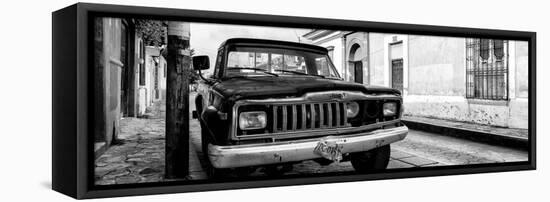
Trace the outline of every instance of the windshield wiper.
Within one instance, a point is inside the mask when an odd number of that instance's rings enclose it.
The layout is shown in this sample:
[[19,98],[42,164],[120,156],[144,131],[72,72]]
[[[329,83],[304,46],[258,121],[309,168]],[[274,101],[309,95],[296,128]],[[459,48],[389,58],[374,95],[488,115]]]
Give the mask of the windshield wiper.
[[231,68],[227,68],[227,70],[235,69],[244,70],[252,70],[261,72],[267,74],[277,77],[280,75],[273,73],[266,71],[268,70],[258,68],[254,68],[240,67],[233,67]]
[[302,75],[315,76],[323,78],[325,78],[325,76],[321,75],[315,75],[309,74],[302,72],[297,71],[285,70],[273,70],[276,71],[288,73],[292,73]]

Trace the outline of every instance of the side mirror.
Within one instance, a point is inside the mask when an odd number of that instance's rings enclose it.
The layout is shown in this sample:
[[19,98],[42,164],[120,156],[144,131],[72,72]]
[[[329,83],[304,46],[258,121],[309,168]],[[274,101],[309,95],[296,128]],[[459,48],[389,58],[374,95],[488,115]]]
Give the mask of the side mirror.
[[205,55],[201,56],[196,56],[192,57],[193,69],[196,70],[204,70],[209,69],[209,57]]

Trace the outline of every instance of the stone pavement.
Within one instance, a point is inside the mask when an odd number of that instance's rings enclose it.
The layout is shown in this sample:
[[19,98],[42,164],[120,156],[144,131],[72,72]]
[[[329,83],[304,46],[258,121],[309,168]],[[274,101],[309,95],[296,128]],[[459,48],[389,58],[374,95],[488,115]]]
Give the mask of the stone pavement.
[[[165,103],[160,102],[147,109],[148,113],[142,118],[125,118],[121,120],[120,132],[118,137],[120,141],[117,145],[113,145],[95,161],[95,183],[99,185],[137,183],[167,181],[164,178],[164,171],[165,161],[164,157],[165,151]],[[207,175],[203,172],[194,149],[190,149],[190,176],[186,179],[205,179]]]

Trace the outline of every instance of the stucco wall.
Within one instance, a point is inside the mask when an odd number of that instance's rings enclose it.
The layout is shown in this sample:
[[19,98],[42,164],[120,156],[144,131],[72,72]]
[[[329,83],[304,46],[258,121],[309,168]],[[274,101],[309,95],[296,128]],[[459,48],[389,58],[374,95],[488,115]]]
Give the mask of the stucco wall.
[[104,89],[103,93],[104,101],[104,131],[107,144],[111,143],[113,136],[117,135],[119,129],[120,111],[120,98],[121,94],[120,87],[121,71],[123,65],[120,60],[121,46],[121,20],[114,18],[103,18],[103,53],[104,67],[103,75]]
[[516,58],[515,56],[516,74],[516,86],[515,84],[516,90],[516,97],[521,98],[527,98],[528,96],[528,43],[525,41],[516,41],[515,46],[515,50]]
[[409,36],[409,52],[408,56],[409,60],[409,82],[408,95],[438,95],[461,96],[465,95],[465,38],[424,36]]
[[386,75],[384,75],[384,49],[385,47],[384,42],[384,38],[389,34],[373,33],[369,33],[369,62],[371,70],[370,71],[371,75],[370,77],[371,85],[375,85],[382,86],[384,85],[386,79]]

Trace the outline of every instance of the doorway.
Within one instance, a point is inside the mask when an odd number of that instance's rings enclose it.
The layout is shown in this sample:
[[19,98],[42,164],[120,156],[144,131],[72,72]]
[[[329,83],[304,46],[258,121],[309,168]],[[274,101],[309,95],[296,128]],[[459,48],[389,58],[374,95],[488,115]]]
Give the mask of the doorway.
[[[404,50],[403,41],[401,41],[390,44],[389,60],[390,60],[389,68],[390,72],[390,81],[391,87],[398,90],[402,92],[404,83],[403,79],[404,63],[404,53],[403,55]],[[395,42],[397,38],[394,37],[393,39]]]
[[357,83],[363,83],[363,66],[362,61],[355,61],[354,63],[353,61],[354,71],[354,82]]
[[401,58],[399,59],[393,59],[391,62],[391,87],[400,91],[403,91],[403,59]]

